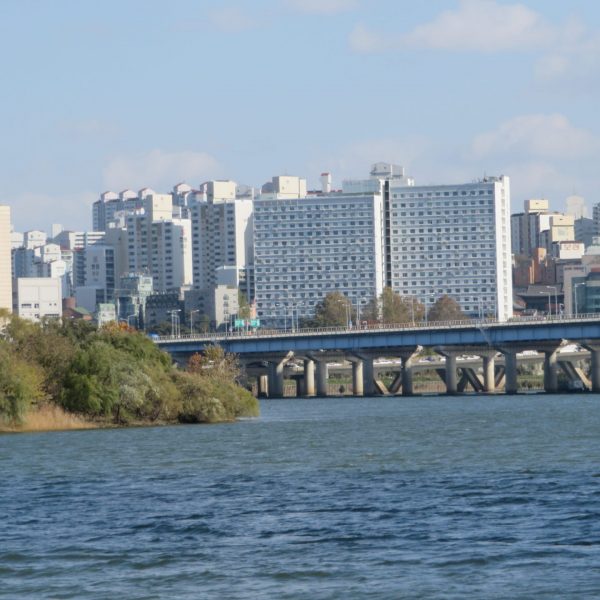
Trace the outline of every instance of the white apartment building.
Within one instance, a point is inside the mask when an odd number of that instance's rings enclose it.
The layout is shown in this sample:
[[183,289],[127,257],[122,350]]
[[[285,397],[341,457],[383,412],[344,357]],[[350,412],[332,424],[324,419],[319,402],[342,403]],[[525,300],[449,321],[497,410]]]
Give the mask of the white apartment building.
[[194,289],[200,290],[210,290],[219,284],[218,268],[227,267],[235,268],[237,272],[237,285],[250,301],[254,296],[253,282],[251,277],[253,258],[253,203],[251,194],[245,194],[241,199],[238,195],[239,188],[234,181],[212,181],[203,184],[201,192],[196,195],[196,203],[191,206]]
[[28,249],[34,249],[45,244],[47,240],[47,235],[45,232],[38,230],[32,230],[30,231],[26,231],[24,234],[23,246]]
[[[191,222],[187,219],[172,219],[172,196],[168,194],[153,194],[145,196],[143,211],[127,216],[127,272],[152,275],[156,292],[163,292],[191,284],[193,276],[192,263]],[[117,263],[122,262],[119,256]]]
[[38,321],[44,318],[60,318],[62,314],[62,299],[61,280],[58,278],[40,277],[42,278],[28,277],[30,278],[17,278],[13,298],[13,310],[19,317],[34,321]]
[[485,178],[473,184],[396,187],[391,183],[389,193],[389,227],[391,275],[390,285],[394,291],[404,295],[414,296],[430,308],[437,298],[445,294],[455,299],[466,313],[472,315],[492,315],[503,321],[512,316],[511,234],[510,229],[510,189],[508,176]]
[[384,284],[384,244],[382,214],[382,194],[378,193],[353,194],[337,193],[289,198],[259,197],[254,204],[254,245],[255,287],[257,315],[264,324],[281,327],[297,319],[314,316],[315,306],[327,293],[336,291],[345,294],[354,304],[364,306],[373,298],[381,294]]
[[153,278],[155,290],[165,291],[191,285],[193,277],[192,258],[192,227],[190,219],[174,219],[167,221],[157,221],[152,224],[152,240],[151,267],[150,271]]
[[65,249],[74,250],[84,248],[91,245],[103,243],[107,234],[103,231],[73,231],[63,230],[53,238],[53,242],[60,245],[61,248]]
[[0,307],[11,311],[13,306],[12,283],[12,269],[11,246],[11,215],[9,206],[0,205]]

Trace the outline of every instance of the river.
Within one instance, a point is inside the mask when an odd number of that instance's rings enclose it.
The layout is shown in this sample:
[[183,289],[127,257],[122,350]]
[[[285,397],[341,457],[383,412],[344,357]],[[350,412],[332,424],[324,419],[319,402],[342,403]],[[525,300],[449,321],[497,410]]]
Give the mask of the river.
[[590,395],[481,396],[359,399],[262,400],[260,419],[210,426],[188,426],[0,435],[0,598],[252,599],[529,598],[600,598],[600,396]]

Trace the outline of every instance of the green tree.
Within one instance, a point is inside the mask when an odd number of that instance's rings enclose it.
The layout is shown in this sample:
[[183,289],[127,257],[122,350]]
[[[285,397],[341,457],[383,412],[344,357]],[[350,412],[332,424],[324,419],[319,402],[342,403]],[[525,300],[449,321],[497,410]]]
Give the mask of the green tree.
[[33,403],[44,398],[43,387],[43,371],[34,364],[30,364],[15,354],[5,341],[0,344],[0,418],[11,424],[20,424],[26,412]]
[[349,321],[354,321],[354,315],[352,303],[343,293],[337,291],[328,293],[315,307],[315,316],[313,321],[313,325],[318,327],[337,326],[346,326]]
[[251,318],[251,307],[249,303],[245,294],[241,290],[238,294],[238,318],[247,320]]
[[368,321],[392,324],[396,323],[400,324],[423,321],[425,313],[425,308],[423,304],[413,297],[403,296],[393,291],[390,287],[386,287],[378,299],[372,299],[363,310],[361,314],[361,318]]
[[449,296],[446,295],[439,297],[428,312],[428,320],[431,322],[435,322],[459,320],[468,320],[468,318],[462,310],[458,302]]

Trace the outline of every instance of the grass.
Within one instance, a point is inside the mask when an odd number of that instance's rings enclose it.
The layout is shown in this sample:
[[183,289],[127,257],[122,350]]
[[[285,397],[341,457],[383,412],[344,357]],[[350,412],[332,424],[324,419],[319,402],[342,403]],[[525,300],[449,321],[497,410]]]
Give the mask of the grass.
[[31,432],[50,431],[71,430],[88,429],[97,428],[98,425],[67,412],[55,405],[49,404],[44,404],[36,407],[29,411],[25,416],[21,425],[10,425],[0,422],[0,432],[6,433],[17,432]]

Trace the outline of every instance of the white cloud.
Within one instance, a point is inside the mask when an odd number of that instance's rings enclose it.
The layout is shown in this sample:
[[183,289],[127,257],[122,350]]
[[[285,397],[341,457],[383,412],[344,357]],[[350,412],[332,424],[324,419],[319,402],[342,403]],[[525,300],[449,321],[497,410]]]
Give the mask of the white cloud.
[[493,52],[537,47],[550,43],[556,36],[555,30],[536,12],[521,4],[501,4],[493,0],[462,0],[457,10],[442,11],[433,21],[417,27],[405,37],[405,43],[411,46],[450,50],[478,51]]
[[583,24],[576,20],[571,20],[566,24],[558,42],[551,47],[537,62],[535,69],[536,80],[544,83],[557,81],[570,82],[574,84],[588,83],[597,84],[597,76],[600,71],[600,32],[587,29]]
[[395,35],[383,35],[372,32],[363,26],[358,26],[350,36],[350,45],[358,52],[375,52],[405,48],[426,48],[442,50],[490,52],[519,50],[543,47],[555,40],[558,34],[557,30],[544,20],[540,14],[521,4],[501,4],[493,0],[461,0],[457,9],[440,12],[432,21],[416,26],[411,32]]
[[353,10],[357,8],[359,4],[358,0],[287,0],[285,3],[288,7],[299,12],[308,14],[327,15],[332,15]]
[[410,31],[393,33],[373,30],[363,24],[357,25],[349,36],[349,45],[357,53],[380,53],[416,49],[426,49],[442,51],[491,53],[508,52],[531,52],[534,56],[534,72],[537,83],[558,83],[565,84],[561,91],[584,91],[589,87],[598,88],[600,68],[600,31],[589,29],[580,19],[571,17],[558,24],[551,23],[539,13],[522,3],[503,4],[496,0],[460,0],[456,8],[441,12],[431,20],[416,26]]
[[594,135],[587,131],[573,126],[565,116],[558,114],[535,114],[519,116],[503,122],[496,130],[479,134],[472,142],[472,154],[477,159],[493,156],[508,156],[529,158],[533,157],[566,160],[570,160],[588,156],[597,151],[600,147],[599,141]]
[[209,18],[213,26],[219,30],[226,33],[237,33],[258,27],[258,21],[249,15],[240,8],[235,6],[230,6],[214,10],[209,13]]
[[155,149],[147,153],[131,157],[122,156],[113,158],[103,170],[105,187],[117,190],[128,187],[139,188],[146,186],[162,189],[170,189],[176,182],[184,180],[191,183],[198,183],[204,180],[219,176],[222,172],[222,167],[215,158],[204,152],[184,151],[170,153]]

